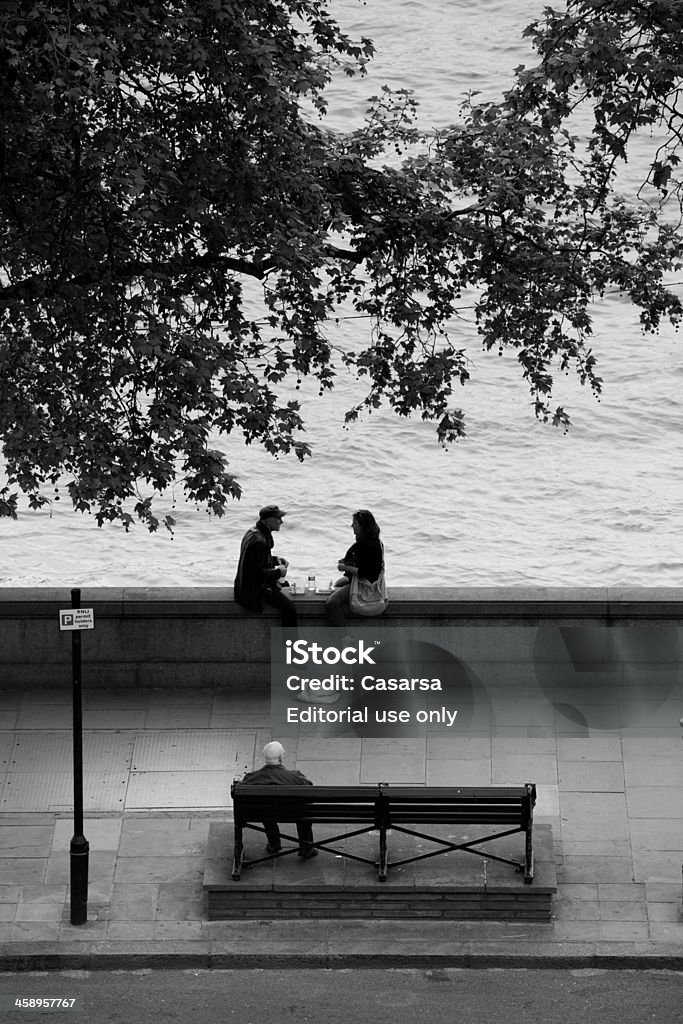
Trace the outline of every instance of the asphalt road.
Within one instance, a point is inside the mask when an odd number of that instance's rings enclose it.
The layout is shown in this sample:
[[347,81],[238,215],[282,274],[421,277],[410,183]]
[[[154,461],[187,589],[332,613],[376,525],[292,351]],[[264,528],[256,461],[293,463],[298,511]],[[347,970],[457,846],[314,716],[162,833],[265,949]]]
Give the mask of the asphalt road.
[[[546,1024],[680,1024],[683,1012],[683,971],[454,969],[448,970],[317,970],[156,971],[100,972],[0,973],[0,1020],[9,1024],[44,1024],[51,1018],[75,1024],[145,1024],[180,1021],[184,1024],[282,1024],[351,1024],[368,1021],[384,1024]],[[75,1000],[73,1007],[39,1009],[14,1005],[16,1000]]]

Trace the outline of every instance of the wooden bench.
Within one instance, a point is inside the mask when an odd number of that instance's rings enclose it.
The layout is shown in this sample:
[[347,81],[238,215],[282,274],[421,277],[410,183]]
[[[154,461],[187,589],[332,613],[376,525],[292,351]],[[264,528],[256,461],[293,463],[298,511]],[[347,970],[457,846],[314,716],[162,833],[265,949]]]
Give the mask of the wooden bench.
[[313,843],[316,848],[374,865],[375,862],[348,852],[332,848],[331,843],[380,828],[376,786],[315,786],[243,785],[236,779],[231,788],[234,814],[234,853],[232,878],[238,881],[242,867],[249,867],[260,862],[298,852],[298,837],[282,833],[283,838],[291,840],[297,846],[250,860],[244,860],[243,829],[248,828],[266,834],[261,823],[269,819],[285,824],[301,821],[313,824],[357,824],[364,827]]
[[[234,812],[234,852],[232,878],[239,881],[242,867],[298,852],[298,837],[281,833],[296,846],[249,860],[244,859],[244,829],[251,829],[265,834],[262,822],[271,819],[283,824],[294,823],[360,825],[358,829],[346,831],[314,843],[315,848],[377,866],[379,881],[386,881],[388,868],[425,859],[453,850],[459,850],[510,864],[523,873],[525,882],[533,880],[532,831],[536,789],[534,784],[505,787],[428,787],[394,786],[384,783],[372,786],[270,786],[244,785],[236,779],[231,788]],[[432,841],[439,849],[394,861],[389,861],[387,835],[390,830]],[[458,844],[407,826],[425,827],[430,825],[449,825],[495,827],[499,830]],[[523,860],[516,861],[476,848],[484,844],[519,832],[525,835]],[[340,841],[374,831],[379,835],[378,859],[371,860],[334,845]]]
[[[414,862],[453,850],[460,850],[511,865],[523,872],[525,883],[533,880],[533,849],[532,845],[533,811],[536,799],[536,789],[533,783],[515,787],[426,787],[386,786],[382,783],[379,787],[386,799],[386,811],[383,817],[384,828],[432,841],[442,848],[430,852],[387,863],[387,867]],[[446,825],[511,827],[460,843],[454,843],[406,826]],[[524,859],[518,862],[475,847],[520,832],[525,834]],[[383,858],[382,844],[383,840],[380,834],[380,872]]]

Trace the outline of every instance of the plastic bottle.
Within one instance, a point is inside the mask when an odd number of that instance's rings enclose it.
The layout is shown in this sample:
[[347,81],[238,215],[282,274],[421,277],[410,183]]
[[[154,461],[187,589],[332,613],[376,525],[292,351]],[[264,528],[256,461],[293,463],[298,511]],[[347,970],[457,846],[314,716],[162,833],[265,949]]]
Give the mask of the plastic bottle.
[[309,593],[314,593],[316,585],[316,580],[315,575],[309,575],[307,579],[307,586],[306,588]]

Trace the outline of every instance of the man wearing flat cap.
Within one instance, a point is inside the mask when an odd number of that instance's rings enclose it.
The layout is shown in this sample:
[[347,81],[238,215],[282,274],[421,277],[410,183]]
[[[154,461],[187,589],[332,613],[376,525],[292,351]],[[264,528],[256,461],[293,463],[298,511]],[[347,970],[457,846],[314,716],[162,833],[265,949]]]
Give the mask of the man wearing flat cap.
[[276,505],[267,505],[261,509],[255,526],[247,531],[242,540],[238,566],[234,586],[234,597],[236,602],[251,611],[262,612],[265,603],[280,609],[283,627],[297,627],[297,617],[294,605],[281,586],[287,572],[287,561],[272,554],[274,533],[280,530],[285,512]]

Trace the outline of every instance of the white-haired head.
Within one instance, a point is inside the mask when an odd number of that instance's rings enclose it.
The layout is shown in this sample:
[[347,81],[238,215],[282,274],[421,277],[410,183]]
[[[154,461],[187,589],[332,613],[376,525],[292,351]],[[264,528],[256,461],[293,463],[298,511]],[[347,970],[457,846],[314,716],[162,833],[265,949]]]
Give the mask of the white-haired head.
[[283,757],[286,752],[285,749],[281,743],[277,741],[271,741],[264,746],[263,750],[263,754],[266,764],[277,764],[281,763]]

